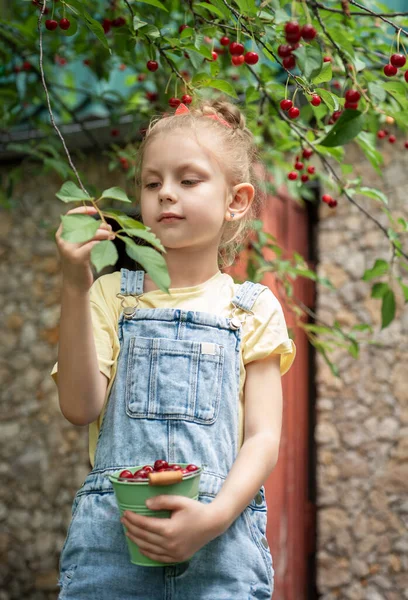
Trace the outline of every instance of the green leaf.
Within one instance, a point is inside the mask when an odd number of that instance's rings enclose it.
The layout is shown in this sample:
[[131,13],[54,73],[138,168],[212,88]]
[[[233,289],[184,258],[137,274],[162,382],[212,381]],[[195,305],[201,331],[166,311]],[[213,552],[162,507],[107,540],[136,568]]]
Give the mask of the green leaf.
[[322,68],[323,63],[321,49],[317,46],[307,45],[299,48],[292,53],[296,55],[298,64],[306,79],[309,80],[319,74]]
[[148,273],[151,278],[162,291],[169,293],[169,289],[171,281],[169,276],[166,262],[163,256],[155,250],[151,248],[137,245],[134,241],[129,238],[123,238],[125,242],[126,251],[129,256],[140,264]]
[[403,283],[401,278],[399,277],[397,278],[399,282],[404,295],[405,302],[408,302],[408,286]]
[[193,6],[197,7],[198,6],[204,8],[209,11],[212,12],[218,16],[218,17],[223,18],[225,17],[224,13],[217,7],[212,4],[208,4],[203,2],[202,3],[198,3]]
[[191,84],[195,87],[199,87],[197,86],[208,84],[208,82],[210,82],[212,78],[205,72],[199,72],[201,73],[196,73],[193,77],[191,81]]
[[132,202],[127,196],[126,192],[121,189],[122,188],[117,187],[113,187],[103,191],[101,198],[109,198],[115,200],[116,200],[127,203],[132,203]]
[[365,124],[365,120],[363,115],[360,111],[346,109],[326,137],[320,143],[320,145],[334,147],[344,145],[356,137],[362,130]]
[[102,44],[109,52],[110,54],[112,53],[107,41],[105,33],[102,26],[98,21],[94,20],[84,8],[83,3],[79,0],[70,0],[67,2],[67,6],[72,6],[79,12],[88,28],[92,31]]
[[386,292],[390,289],[387,283],[374,283],[371,292],[371,297],[376,298],[382,298]]
[[380,167],[383,163],[383,157],[381,153],[374,147],[374,137],[367,133],[362,131],[356,138],[356,142],[361,148],[375,170],[382,176],[382,172]]
[[257,11],[257,8],[254,0],[235,0],[239,7],[241,13],[245,15],[255,15]]
[[156,7],[166,12],[169,12],[167,8],[158,0],[138,0],[140,4],[141,3],[148,4]]
[[205,85],[207,86],[205,87],[211,87],[219,90],[234,98],[238,98],[237,94],[232,84],[227,81],[215,79],[211,79],[209,83]]
[[[334,95],[322,88],[317,88],[315,91],[316,95],[317,94],[322,98],[323,102],[327,105],[329,109],[333,112],[339,109],[339,104],[337,96]],[[326,64],[328,63],[323,63]]]
[[386,98],[386,93],[383,86],[375,82],[368,82],[368,87],[370,94],[375,101],[379,102],[383,102]]
[[379,277],[387,273],[389,269],[389,264],[385,260],[381,259],[377,259],[374,265],[370,270],[366,270],[362,278],[363,281],[368,281],[374,278]]
[[383,298],[381,310],[382,322],[382,330],[386,327],[391,323],[395,316],[396,305],[394,292],[390,289],[384,294]]
[[63,228],[61,235],[61,238],[66,241],[73,243],[83,243],[91,240],[94,236],[100,225],[100,221],[88,215],[82,214],[70,214],[61,216]]
[[90,256],[92,264],[94,265],[98,273],[107,266],[111,266],[115,265],[117,261],[119,256],[115,245],[112,241],[108,240],[103,240],[93,246]]
[[56,196],[58,198],[64,202],[68,203],[69,202],[73,202],[87,200],[91,200],[90,196],[81,189],[75,184],[69,181],[63,184],[60,189]]
[[388,205],[388,199],[386,195],[382,192],[379,190],[367,187],[361,187],[356,189],[356,193],[381,201],[383,204]]
[[329,81],[332,79],[332,67],[331,62],[323,62],[323,65],[321,70],[318,75],[312,78],[312,82],[316,85]]

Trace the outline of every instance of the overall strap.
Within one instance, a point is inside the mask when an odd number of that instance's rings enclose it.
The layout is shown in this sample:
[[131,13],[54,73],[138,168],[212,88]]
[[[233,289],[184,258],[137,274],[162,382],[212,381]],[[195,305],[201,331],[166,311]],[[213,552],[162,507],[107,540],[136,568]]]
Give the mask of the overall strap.
[[252,309],[258,297],[263,290],[267,288],[267,286],[258,283],[254,283],[250,281],[246,281],[240,285],[237,292],[231,302],[235,307],[243,310],[247,312],[252,313]]
[[143,270],[134,271],[123,268],[121,270],[121,287],[120,291],[121,295],[125,295],[139,296],[143,294],[144,272]]

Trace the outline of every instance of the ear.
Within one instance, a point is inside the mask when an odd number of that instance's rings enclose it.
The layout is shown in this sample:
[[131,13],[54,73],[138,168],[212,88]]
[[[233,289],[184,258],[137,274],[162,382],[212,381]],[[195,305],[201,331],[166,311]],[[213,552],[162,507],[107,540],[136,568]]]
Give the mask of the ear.
[[[235,186],[232,191],[232,199],[229,201],[225,215],[225,219],[228,221],[236,221],[241,219],[249,209],[253,201],[255,193],[255,190],[252,184],[248,183],[242,183]],[[235,217],[230,217],[232,212]]]

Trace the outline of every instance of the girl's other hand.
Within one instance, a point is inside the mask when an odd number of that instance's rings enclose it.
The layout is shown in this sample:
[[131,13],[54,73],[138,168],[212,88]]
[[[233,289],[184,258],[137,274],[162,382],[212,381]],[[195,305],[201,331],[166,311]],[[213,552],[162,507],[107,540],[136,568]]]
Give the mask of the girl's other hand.
[[[57,247],[61,258],[61,266],[63,277],[63,282],[76,291],[87,292],[91,287],[94,280],[90,260],[91,251],[94,246],[101,241],[114,239],[115,235],[112,231],[111,225],[102,222],[92,239],[82,243],[72,243],[62,239],[63,224],[61,223],[55,235]],[[94,215],[97,211],[93,206],[82,206],[70,210],[66,214],[82,213],[92,215]]]

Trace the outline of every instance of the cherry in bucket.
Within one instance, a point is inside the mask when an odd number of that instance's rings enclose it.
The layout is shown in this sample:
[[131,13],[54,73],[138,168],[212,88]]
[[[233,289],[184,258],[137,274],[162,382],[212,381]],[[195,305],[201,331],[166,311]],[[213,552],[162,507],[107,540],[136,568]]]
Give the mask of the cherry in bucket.
[[169,463],[164,460],[156,460],[154,465],[146,465],[144,466],[133,474],[130,470],[126,469],[119,474],[119,479],[131,481],[139,481],[148,480],[150,474],[148,473],[168,471],[182,471],[183,476],[193,473],[199,470],[199,467],[194,464],[189,464],[185,467],[176,463]]

